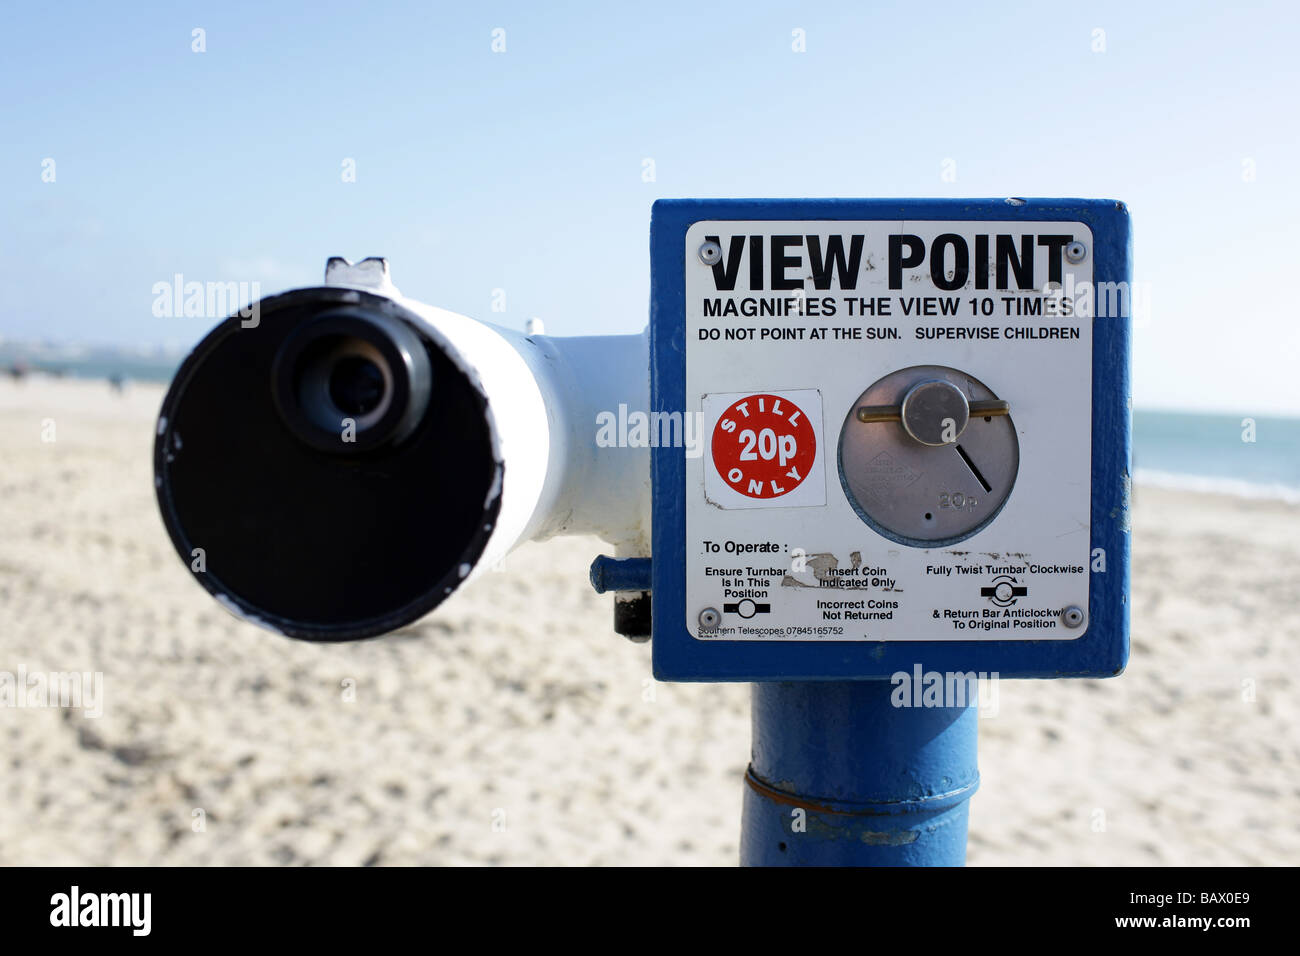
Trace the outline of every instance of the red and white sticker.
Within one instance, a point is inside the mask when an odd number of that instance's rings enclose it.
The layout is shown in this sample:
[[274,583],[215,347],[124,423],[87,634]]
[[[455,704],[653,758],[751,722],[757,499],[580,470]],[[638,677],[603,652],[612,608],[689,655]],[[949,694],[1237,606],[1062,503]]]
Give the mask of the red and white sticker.
[[705,475],[705,495],[709,501],[722,508],[793,507],[824,505],[825,501],[825,480],[821,442],[822,428],[820,392],[814,389],[804,390],[709,394],[702,399],[706,433],[711,436]]

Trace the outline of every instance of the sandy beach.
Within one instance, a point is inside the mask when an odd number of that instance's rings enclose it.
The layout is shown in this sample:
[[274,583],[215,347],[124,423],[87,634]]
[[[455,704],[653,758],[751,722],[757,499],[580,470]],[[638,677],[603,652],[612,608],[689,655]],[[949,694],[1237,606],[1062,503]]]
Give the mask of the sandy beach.
[[[32,379],[0,386],[0,672],[103,672],[102,717],[60,707],[0,707],[5,772],[0,780],[0,864],[423,864],[730,865],[736,862],[743,773],[749,753],[748,685],[660,685],[650,678],[650,650],[613,634],[610,599],[591,592],[586,571],[601,542],[572,538],[527,546],[421,623],[387,638],[342,645],[313,645],[277,637],[234,619],[188,578],[164,533],[152,496],[151,443],[162,387]],[[1139,486],[1134,509],[1133,653],[1127,673],[1111,681],[1001,681],[997,712],[980,720],[981,789],[972,802],[968,858],[971,865],[1294,864],[1300,861],[1300,615],[1300,507]]]

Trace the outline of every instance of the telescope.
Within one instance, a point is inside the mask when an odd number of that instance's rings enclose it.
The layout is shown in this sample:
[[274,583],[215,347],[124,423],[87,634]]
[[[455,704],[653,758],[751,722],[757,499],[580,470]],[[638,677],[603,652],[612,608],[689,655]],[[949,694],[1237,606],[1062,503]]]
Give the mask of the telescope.
[[598,449],[593,439],[600,410],[647,407],[648,361],[645,335],[554,338],[501,329],[402,297],[391,281],[386,261],[333,259],[327,264],[325,284],[268,297],[222,322],[186,357],[160,411],[155,446],[155,485],[161,513],[173,543],[199,583],[230,611],[271,631],[311,641],[343,641],[389,633],[427,614],[479,573],[497,566],[519,542],[564,533],[596,533],[622,553],[648,546],[649,452],[638,448]]

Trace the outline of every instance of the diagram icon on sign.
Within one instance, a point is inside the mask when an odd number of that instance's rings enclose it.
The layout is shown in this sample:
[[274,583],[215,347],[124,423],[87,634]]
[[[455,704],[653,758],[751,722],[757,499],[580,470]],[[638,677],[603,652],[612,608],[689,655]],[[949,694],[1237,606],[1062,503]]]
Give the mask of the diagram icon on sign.
[[988,597],[991,602],[1000,607],[1008,607],[1014,605],[1019,597],[1027,596],[1028,590],[1026,586],[1019,585],[1015,577],[1001,575],[994,578],[991,586],[982,587],[980,591],[981,596]]
[[745,599],[735,603],[728,603],[723,605],[724,612],[737,614],[743,618],[748,619],[759,613],[771,613],[771,603],[758,603],[750,599]]

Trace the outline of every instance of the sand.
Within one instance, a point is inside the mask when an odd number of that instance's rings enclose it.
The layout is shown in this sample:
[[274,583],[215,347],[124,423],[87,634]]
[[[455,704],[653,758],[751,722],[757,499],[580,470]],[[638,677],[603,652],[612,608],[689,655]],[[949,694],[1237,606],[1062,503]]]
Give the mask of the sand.
[[[742,777],[749,750],[747,685],[660,685],[650,678],[650,651],[612,633],[610,599],[590,592],[585,571],[601,542],[575,538],[528,545],[424,621],[384,640],[321,646],[286,640],[234,619],[189,579],[165,536],[153,502],[150,444],[161,388],[134,384],[119,396],[101,382],[0,382],[0,670],[103,672],[103,716],[70,708],[0,707],[0,864],[591,864],[731,865],[736,860]],[[1134,514],[1133,656],[1126,675],[1109,681],[1003,681],[996,714],[980,719],[982,787],[972,802],[969,855],[971,865],[1290,864],[1300,862],[1300,719],[1296,682],[1300,667],[1300,507],[1139,487]]]

